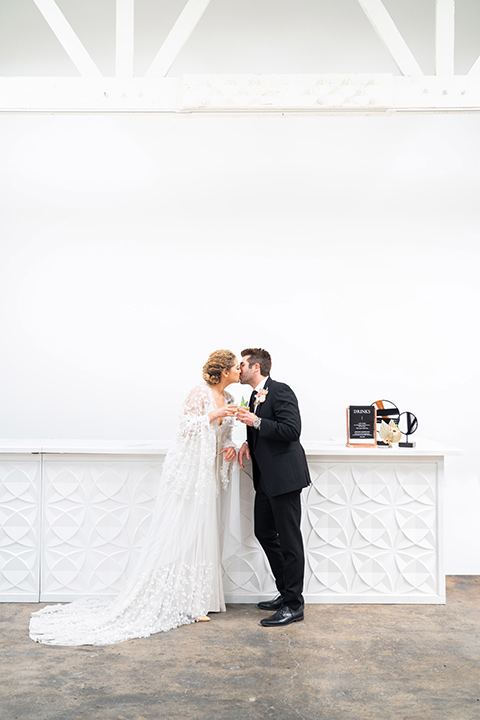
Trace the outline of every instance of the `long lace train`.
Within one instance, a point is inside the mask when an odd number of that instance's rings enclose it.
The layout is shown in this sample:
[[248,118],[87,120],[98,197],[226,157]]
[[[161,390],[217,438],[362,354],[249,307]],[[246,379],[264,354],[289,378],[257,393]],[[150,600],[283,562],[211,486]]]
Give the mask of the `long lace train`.
[[145,540],[139,561],[123,592],[116,598],[95,597],[46,607],[31,616],[29,637],[38,642],[57,645],[111,644],[134,638],[142,637],[192,622],[211,611],[225,611],[221,573],[221,562],[219,536],[219,490],[227,485],[231,468],[218,453],[231,443],[233,420],[228,418],[220,425],[209,423],[208,412],[215,407],[211,390],[206,384],[193,389],[187,399],[177,437],[165,460],[161,481],[149,532]]

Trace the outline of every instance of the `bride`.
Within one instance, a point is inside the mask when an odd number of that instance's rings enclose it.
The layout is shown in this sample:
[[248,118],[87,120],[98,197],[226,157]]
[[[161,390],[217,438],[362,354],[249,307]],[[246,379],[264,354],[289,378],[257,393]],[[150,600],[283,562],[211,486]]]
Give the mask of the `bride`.
[[227,350],[217,350],[210,355],[203,368],[204,384],[194,387],[186,399],[175,442],[166,455],[155,507],[139,561],[124,590],[115,598],[99,597],[75,601],[69,604],[48,606],[32,614],[30,625],[30,637],[35,641],[53,645],[105,645],[141,637],[200,620],[207,620],[207,612],[225,611],[221,572],[218,511],[220,489],[227,487],[236,451],[232,443],[232,435],[236,406],[232,405],[233,397],[225,390],[228,385],[239,382],[239,366],[235,355]]

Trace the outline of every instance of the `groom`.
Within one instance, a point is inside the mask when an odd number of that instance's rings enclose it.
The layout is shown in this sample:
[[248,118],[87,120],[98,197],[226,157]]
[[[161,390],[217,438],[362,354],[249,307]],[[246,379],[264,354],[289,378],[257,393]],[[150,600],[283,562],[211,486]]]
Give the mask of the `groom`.
[[240,379],[241,384],[250,384],[254,391],[251,396],[249,410],[240,414],[237,418],[247,425],[247,440],[239,450],[239,462],[243,469],[245,456],[252,461],[253,481],[255,489],[254,521],[255,535],[265,552],[274,576],[279,595],[274,600],[257,603],[260,609],[275,611],[272,616],[260,620],[263,626],[284,626],[304,619],[304,602],[302,594],[305,561],[302,537],[300,529],[301,511],[300,492],[311,483],[304,451],[299,441],[301,422],[296,396],[288,385],[270,379],[271,358],[268,352],[260,348],[248,348],[241,352]]

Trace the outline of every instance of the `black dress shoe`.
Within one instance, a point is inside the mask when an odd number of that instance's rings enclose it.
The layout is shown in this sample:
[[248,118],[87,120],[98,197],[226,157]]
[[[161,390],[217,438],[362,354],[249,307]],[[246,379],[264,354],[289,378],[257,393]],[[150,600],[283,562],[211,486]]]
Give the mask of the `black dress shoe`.
[[260,621],[261,626],[267,627],[284,626],[294,622],[303,621],[304,617],[304,610],[302,606],[297,610],[293,610],[289,607],[284,605],[275,614],[268,618],[265,618]]
[[257,605],[257,607],[263,610],[270,610],[274,611],[280,609],[284,603],[283,595],[279,595],[272,600],[268,601],[260,601]]

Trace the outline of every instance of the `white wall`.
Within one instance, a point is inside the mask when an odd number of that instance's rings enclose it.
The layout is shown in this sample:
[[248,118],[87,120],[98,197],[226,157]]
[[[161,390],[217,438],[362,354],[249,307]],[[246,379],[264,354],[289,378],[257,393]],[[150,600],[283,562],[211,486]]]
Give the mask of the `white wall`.
[[479,496],[476,425],[479,374],[477,357],[479,240],[480,116],[301,117],[289,116],[244,117],[129,115],[28,115],[0,115],[0,334],[0,437],[55,437],[171,439],[178,407],[186,390],[199,379],[202,364],[211,350],[226,346],[237,352],[249,344],[266,346],[274,356],[273,377],[291,383],[299,397],[304,421],[303,440],[344,438],[345,406],[387,398],[419,416],[418,437],[433,438],[464,449],[463,457],[448,459],[446,517],[447,573],[480,573],[480,541],[477,516]]

